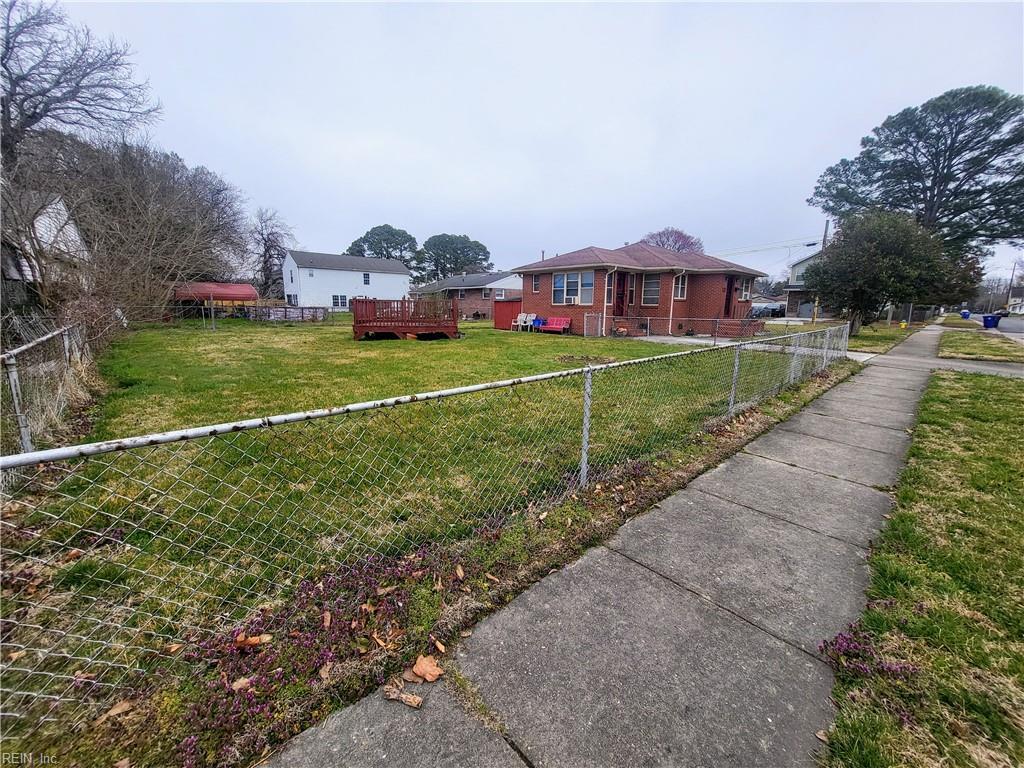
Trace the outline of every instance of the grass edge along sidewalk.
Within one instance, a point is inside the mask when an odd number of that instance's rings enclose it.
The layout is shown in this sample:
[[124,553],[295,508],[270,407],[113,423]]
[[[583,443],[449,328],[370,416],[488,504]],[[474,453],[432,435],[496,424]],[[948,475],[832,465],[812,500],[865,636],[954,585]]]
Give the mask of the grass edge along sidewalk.
[[[478,615],[498,607],[549,570],[578,556],[586,547],[610,534],[626,519],[661,498],[858,368],[845,360],[794,389],[789,389],[737,417],[686,435],[647,460],[627,462],[617,474],[552,507],[538,507],[510,525],[465,540],[419,550],[402,557],[378,558],[368,574],[334,575],[300,586],[283,632],[274,623],[274,611],[262,611],[244,626],[249,636],[273,635],[267,646],[239,644],[236,637],[226,636],[216,647],[175,649],[193,671],[195,662],[206,663],[205,674],[170,678],[150,688],[138,690],[119,710],[62,746],[68,758],[87,764],[102,764],[128,758],[134,766],[180,762],[186,765],[242,764],[342,703],[352,701],[425,650],[438,652]],[[321,657],[323,647],[309,648],[307,636],[329,628],[338,633],[337,642],[353,646],[343,658]]]
[[833,696],[839,709],[821,763],[828,768],[872,768],[891,765],[1004,766],[1024,764],[1024,584],[1024,455],[1018,442],[1024,431],[1024,381],[977,374],[941,372],[934,374],[921,401],[908,462],[896,492],[897,503],[870,556],[871,578],[867,607],[860,621],[822,647],[838,674]]
[[979,330],[963,330],[961,331],[947,331],[942,334],[939,341],[938,357],[944,359],[961,359],[999,362],[1024,363],[1024,346],[996,332],[986,332]]

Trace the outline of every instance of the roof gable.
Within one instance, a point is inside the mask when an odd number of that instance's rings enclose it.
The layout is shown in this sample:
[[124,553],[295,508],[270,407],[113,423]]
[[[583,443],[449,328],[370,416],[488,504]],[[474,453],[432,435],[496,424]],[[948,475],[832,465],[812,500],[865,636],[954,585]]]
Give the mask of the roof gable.
[[345,254],[333,254],[292,250],[288,252],[298,268],[320,269],[359,272],[385,273],[409,275],[411,271],[399,260],[352,256]]

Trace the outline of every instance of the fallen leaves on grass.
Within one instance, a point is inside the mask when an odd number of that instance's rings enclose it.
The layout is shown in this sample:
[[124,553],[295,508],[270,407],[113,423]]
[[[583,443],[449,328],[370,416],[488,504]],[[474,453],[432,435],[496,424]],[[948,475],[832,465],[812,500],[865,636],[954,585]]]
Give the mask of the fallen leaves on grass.
[[463,567],[459,564],[457,564],[455,570],[455,574],[458,580],[461,581],[465,578],[465,573]]
[[397,700],[411,708],[418,709],[422,706],[423,699],[420,696],[404,691],[404,683],[402,679],[395,677],[390,680],[388,684],[384,686],[383,691],[384,698],[388,700]]
[[251,683],[251,679],[247,677],[240,677],[234,681],[231,685],[232,690],[236,692],[240,691],[249,690]]
[[236,647],[241,648],[254,647],[263,644],[269,643],[272,639],[272,635],[267,633],[253,636],[249,636],[242,632],[235,636],[234,643]]
[[433,655],[424,656],[419,655],[412,671],[417,675],[428,682],[433,682],[443,675],[444,671],[437,663]]
[[332,619],[332,615],[330,611],[324,611],[322,618],[323,629],[328,629],[331,627]]
[[121,715],[131,710],[134,706],[134,701],[130,700],[122,700],[111,707],[107,712],[102,715],[95,721],[94,725],[100,725],[108,719]]

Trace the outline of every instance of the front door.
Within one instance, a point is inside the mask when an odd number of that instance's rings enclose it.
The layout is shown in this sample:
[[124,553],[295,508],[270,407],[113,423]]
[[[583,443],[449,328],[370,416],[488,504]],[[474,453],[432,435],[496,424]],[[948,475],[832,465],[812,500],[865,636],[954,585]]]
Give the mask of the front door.
[[615,281],[614,296],[612,310],[612,315],[616,317],[621,317],[625,315],[625,301],[627,285],[627,274],[622,272],[615,272]]
[[730,318],[733,303],[733,299],[735,288],[735,277],[731,275],[727,277],[726,288],[726,292],[723,317]]

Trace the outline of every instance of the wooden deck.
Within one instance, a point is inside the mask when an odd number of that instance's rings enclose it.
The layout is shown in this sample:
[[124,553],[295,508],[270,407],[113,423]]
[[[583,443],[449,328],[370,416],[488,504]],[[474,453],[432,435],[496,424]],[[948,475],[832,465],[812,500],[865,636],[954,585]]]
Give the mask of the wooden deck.
[[457,301],[448,299],[408,299],[398,300],[354,299],[351,304],[353,315],[353,333],[356,340],[364,339],[369,335],[388,335],[398,338],[417,338],[428,335],[454,338],[458,336]]

